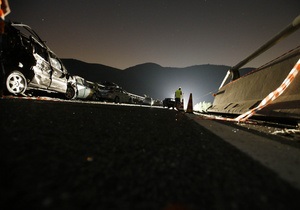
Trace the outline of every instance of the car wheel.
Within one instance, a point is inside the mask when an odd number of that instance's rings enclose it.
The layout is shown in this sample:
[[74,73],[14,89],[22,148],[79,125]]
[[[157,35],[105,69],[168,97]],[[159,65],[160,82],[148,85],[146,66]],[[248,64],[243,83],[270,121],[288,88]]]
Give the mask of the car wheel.
[[8,91],[9,92],[16,95],[21,94],[22,94],[26,91],[27,87],[27,82],[25,77],[21,72],[17,71],[12,71],[8,76],[6,80],[6,87]]
[[99,100],[97,94],[95,92],[92,96],[92,100],[95,101]]
[[116,96],[114,101],[115,103],[119,103],[120,102],[120,98],[117,96]]
[[75,89],[70,85],[68,85],[65,95],[66,98],[70,100],[70,99],[74,99],[75,97],[75,93],[76,95]]

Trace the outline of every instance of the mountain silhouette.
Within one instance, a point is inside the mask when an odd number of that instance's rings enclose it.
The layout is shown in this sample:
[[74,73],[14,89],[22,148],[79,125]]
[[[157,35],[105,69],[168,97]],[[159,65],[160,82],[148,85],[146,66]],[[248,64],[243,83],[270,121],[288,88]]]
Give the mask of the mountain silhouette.
[[[155,99],[163,100],[165,98],[170,97],[174,97],[174,91],[180,87],[183,89],[185,103],[187,103],[190,93],[192,93],[194,103],[204,102],[213,102],[213,96],[211,95],[217,91],[227,71],[231,67],[223,65],[212,65],[208,64],[202,65],[196,65],[184,68],[168,67],[163,67],[154,63],[146,63],[133,66],[123,70],[99,64],[93,64],[73,59],[62,59],[63,63],[71,75],[79,75],[87,80],[100,83],[106,81],[113,82],[117,84],[127,91],[142,96],[147,95]],[[247,73],[250,69],[245,69]]]

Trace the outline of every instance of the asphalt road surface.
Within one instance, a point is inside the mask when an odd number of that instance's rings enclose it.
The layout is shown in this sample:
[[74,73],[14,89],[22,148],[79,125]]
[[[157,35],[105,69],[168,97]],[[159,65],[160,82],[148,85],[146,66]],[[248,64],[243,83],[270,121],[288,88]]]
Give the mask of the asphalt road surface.
[[171,110],[137,106],[120,106],[114,105],[19,99],[0,99],[1,134],[0,159],[1,163],[0,194],[0,210],[21,209],[79,209],[133,209],[168,210],[225,209],[300,209],[300,190],[281,178],[274,172],[196,122],[184,113]]

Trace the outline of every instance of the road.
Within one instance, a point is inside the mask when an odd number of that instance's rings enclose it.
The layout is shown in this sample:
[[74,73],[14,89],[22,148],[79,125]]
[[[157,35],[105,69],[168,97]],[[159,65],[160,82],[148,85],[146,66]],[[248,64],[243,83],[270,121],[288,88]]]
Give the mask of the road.
[[[58,101],[15,99],[0,99],[1,135],[0,159],[1,163],[0,210],[13,209],[126,209],[173,210],[220,209],[299,209],[300,190],[279,174],[242,150],[235,146],[182,112],[142,106],[120,106],[111,104]],[[239,139],[243,139],[242,133]]]

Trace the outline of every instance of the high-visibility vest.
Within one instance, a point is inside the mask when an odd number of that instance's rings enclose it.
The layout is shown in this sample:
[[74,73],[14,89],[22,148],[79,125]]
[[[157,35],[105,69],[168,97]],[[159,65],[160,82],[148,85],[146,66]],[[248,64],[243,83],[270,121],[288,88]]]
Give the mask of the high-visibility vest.
[[182,92],[182,91],[178,89],[178,90],[175,91],[175,98],[181,98]]

